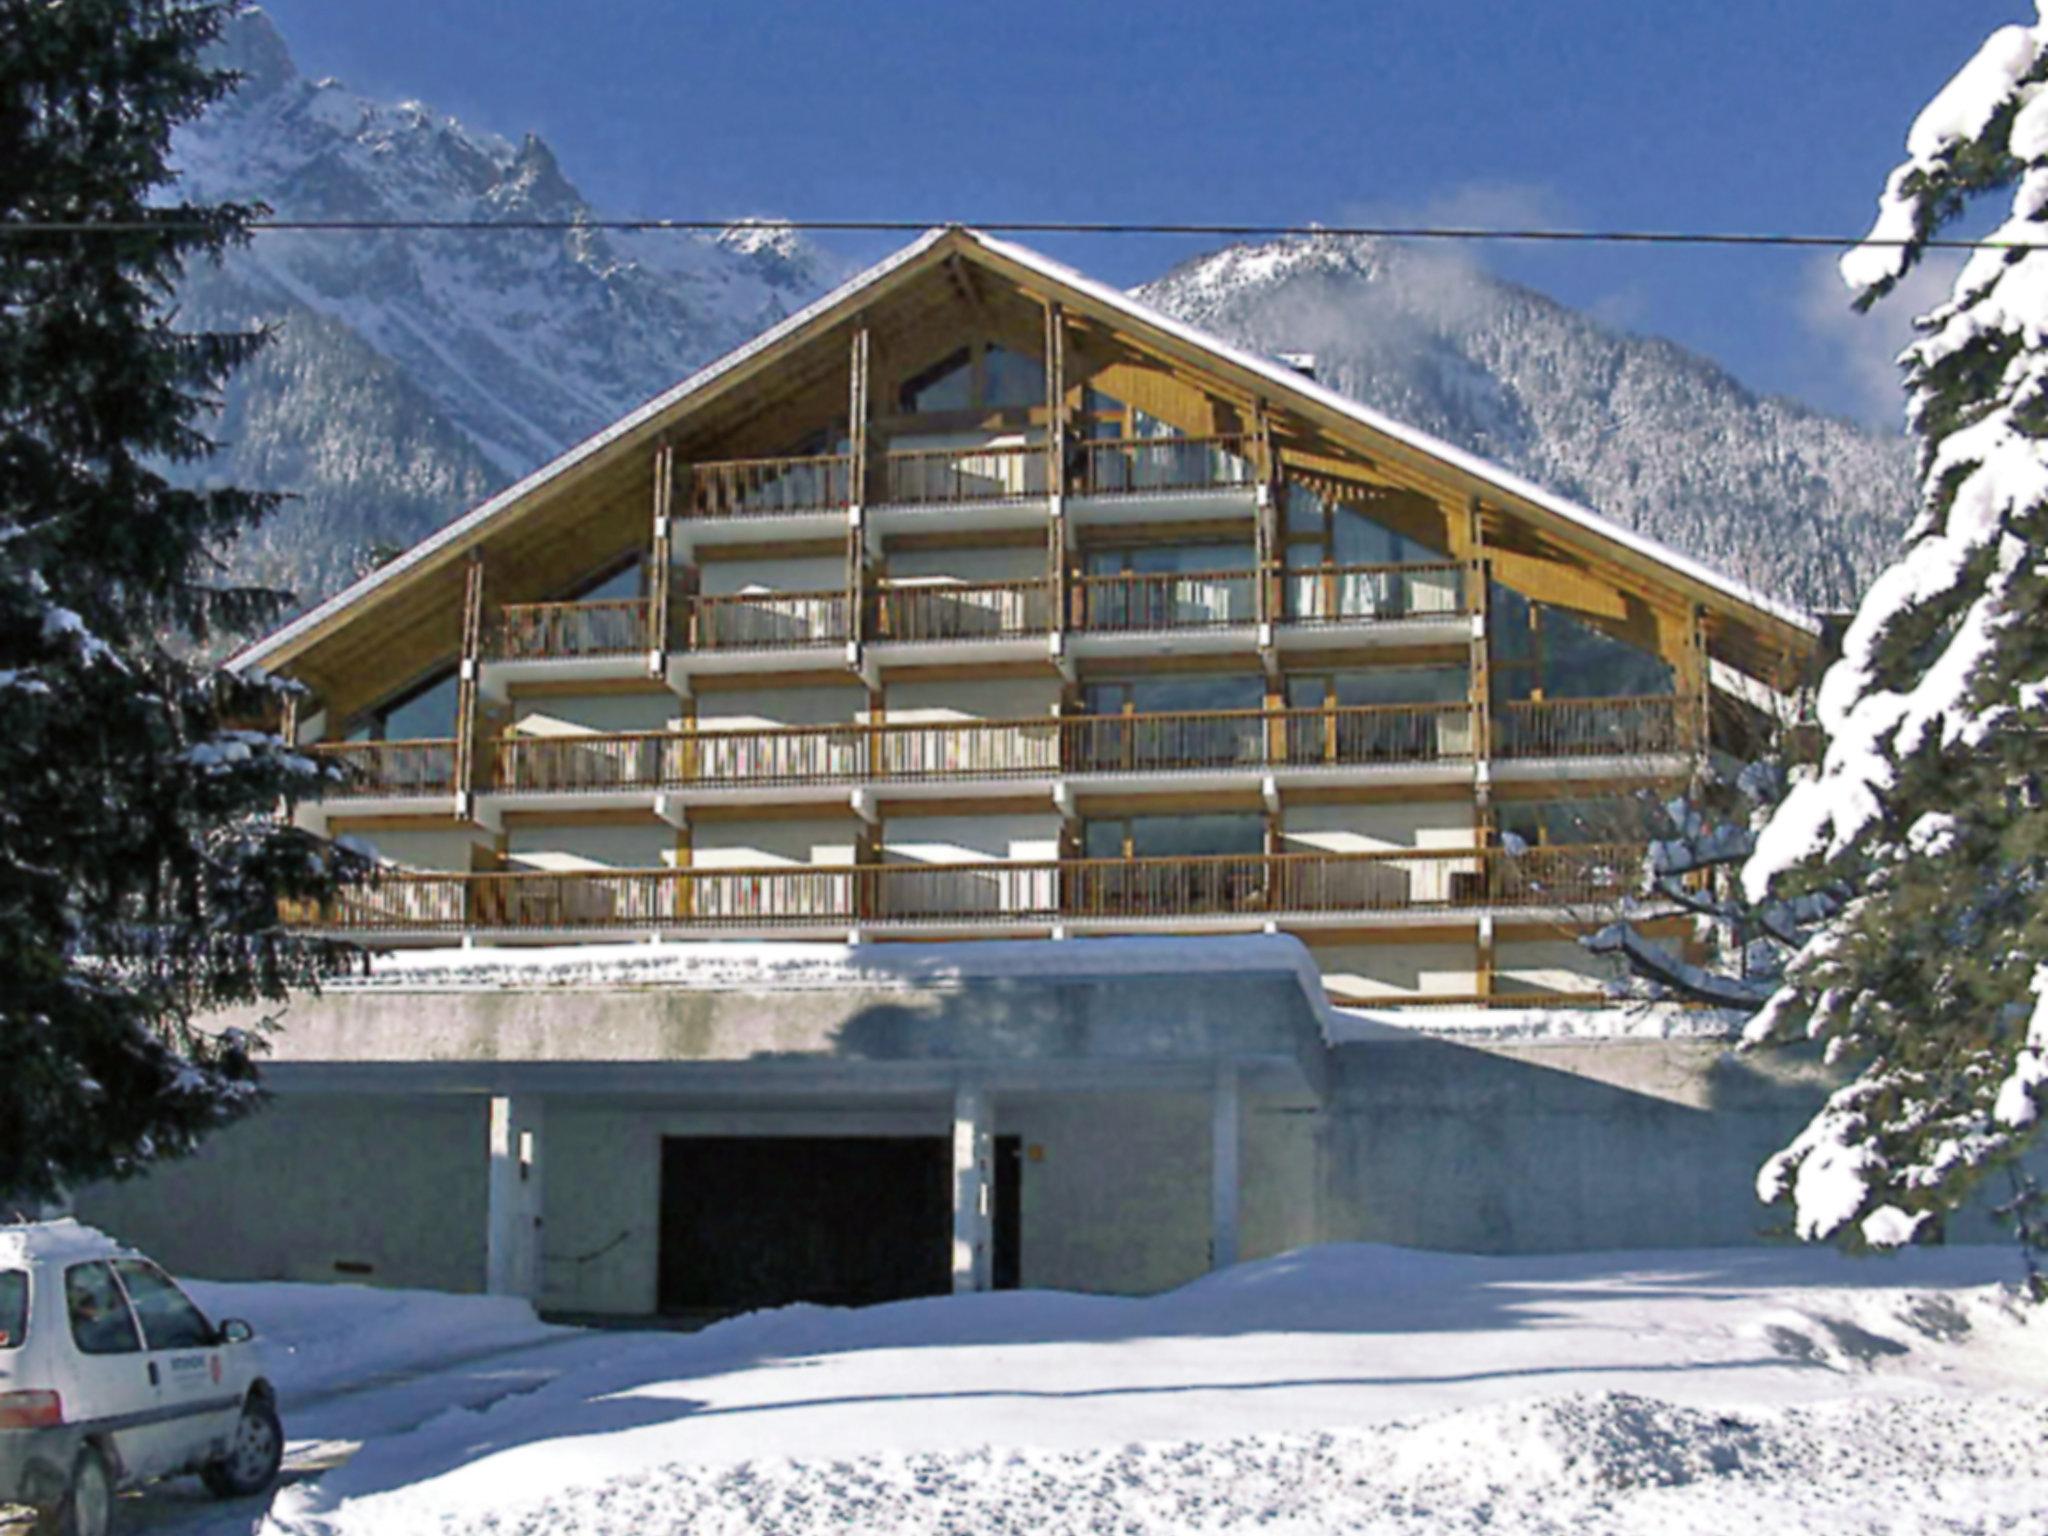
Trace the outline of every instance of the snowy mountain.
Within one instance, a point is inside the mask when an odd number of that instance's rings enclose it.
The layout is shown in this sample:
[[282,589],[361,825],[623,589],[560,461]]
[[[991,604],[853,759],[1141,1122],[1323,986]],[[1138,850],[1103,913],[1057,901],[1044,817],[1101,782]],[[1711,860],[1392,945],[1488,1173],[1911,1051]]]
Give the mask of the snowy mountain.
[[[814,297],[841,273],[836,261],[784,228],[751,224],[711,236],[598,232],[265,234],[219,269],[195,269],[182,296],[188,322],[272,325],[277,341],[232,383],[213,475],[295,491],[299,497],[240,551],[240,573],[317,599],[339,588],[379,549],[405,545]],[[1845,606],[1887,553],[1911,496],[1905,444],[1746,390],[1711,363],[1668,342],[1618,334],[1540,295],[1429,254],[1369,242],[1320,239],[1227,248],[1183,265],[1139,292],[1160,307],[1255,347],[1316,352],[1322,380],[1776,592],[1820,606]],[[264,200],[280,218],[574,220],[596,216],[537,137],[513,144],[414,103],[382,103],[298,72],[272,23],[258,12],[236,22],[224,52],[246,77],[240,90],[177,141],[188,196]]]
[[[299,492],[300,499],[248,544],[244,571],[316,599],[341,585],[374,546],[409,543],[480,497],[533,468],[808,301],[837,274],[829,259],[784,229],[742,225],[714,237],[597,232],[264,234],[220,269],[195,269],[183,296],[188,317],[210,323],[271,323],[278,341],[234,383],[220,435],[230,450],[209,472]],[[537,137],[514,144],[413,103],[384,104],[298,72],[270,19],[255,12],[235,22],[222,51],[246,77],[237,93],[177,139],[181,192],[198,199],[262,199],[280,218],[570,220],[596,217]]]
[[1191,323],[1261,351],[1313,351],[1320,382],[1495,461],[1771,593],[1819,608],[1847,608],[1890,555],[1914,499],[1908,443],[1784,400],[1754,395],[1715,364],[1668,341],[1619,333],[1532,290],[1497,279],[1442,253],[1359,238],[1320,237],[1231,247],[1193,259],[1137,291],[1141,298]]

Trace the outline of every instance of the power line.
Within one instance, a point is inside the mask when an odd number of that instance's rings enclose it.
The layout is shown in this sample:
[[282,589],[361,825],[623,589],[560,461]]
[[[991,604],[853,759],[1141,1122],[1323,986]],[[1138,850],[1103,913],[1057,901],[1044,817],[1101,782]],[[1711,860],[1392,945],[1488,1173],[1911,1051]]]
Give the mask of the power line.
[[[1327,237],[1478,242],[1522,242],[1766,248],[1920,247],[1924,249],[2025,251],[2048,246],[2048,229],[2042,242],[1941,237],[1920,240],[1815,234],[1729,231],[1614,230],[1376,225],[1053,221],[1055,220],[976,221],[970,227],[995,233],[1096,236]],[[393,219],[352,220],[261,219],[245,226],[254,233],[348,234],[437,232],[441,233],[716,232],[756,229],[833,233],[918,233],[948,222],[895,219],[785,219],[759,221],[671,218],[573,220]],[[0,236],[141,234],[218,228],[205,220],[0,221]]]

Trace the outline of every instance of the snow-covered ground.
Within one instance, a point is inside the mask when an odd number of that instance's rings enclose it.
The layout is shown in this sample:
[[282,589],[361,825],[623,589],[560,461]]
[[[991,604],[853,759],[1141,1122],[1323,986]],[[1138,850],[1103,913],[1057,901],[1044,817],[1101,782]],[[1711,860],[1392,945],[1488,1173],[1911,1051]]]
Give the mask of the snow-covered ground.
[[[1137,1300],[1023,1292],[842,1311],[805,1306],[752,1315],[693,1334],[545,1329],[504,1301],[304,1286],[198,1286],[208,1307],[251,1318],[278,1352],[297,1479],[279,1494],[262,1529],[291,1536],[787,1532],[1466,1532],[2048,1532],[2048,1323],[2013,1304],[2010,1250],[1954,1248],[1855,1262],[1823,1250],[1714,1250],[1497,1259],[1337,1245],[1246,1265],[1164,1296]],[[137,1531],[251,1532],[263,1517],[174,1486],[134,1503]]]

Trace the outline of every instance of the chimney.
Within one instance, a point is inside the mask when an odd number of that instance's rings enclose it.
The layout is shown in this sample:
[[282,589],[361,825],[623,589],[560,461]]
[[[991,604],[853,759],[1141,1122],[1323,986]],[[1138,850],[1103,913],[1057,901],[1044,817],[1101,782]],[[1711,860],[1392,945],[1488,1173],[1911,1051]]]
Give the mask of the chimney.
[[1277,360],[1289,368],[1312,381],[1317,377],[1317,360],[1314,352],[1290,351],[1276,353]]

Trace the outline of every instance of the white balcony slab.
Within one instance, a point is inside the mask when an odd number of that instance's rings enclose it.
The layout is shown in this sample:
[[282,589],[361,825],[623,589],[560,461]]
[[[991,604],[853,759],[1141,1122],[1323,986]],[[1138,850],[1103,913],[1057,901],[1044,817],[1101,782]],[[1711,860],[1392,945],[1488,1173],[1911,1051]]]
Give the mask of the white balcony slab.
[[513,686],[531,683],[598,682],[649,679],[649,652],[636,651],[629,653],[591,657],[484,659],[478,667],[478,687],[484,697],[496,703],[505,703]]
[[1590,782],[1624,778],[1683,778],[1692,772],[1696,761],[1685,753],[1655,753],[1651,754],[1612,754],[1593,756],[1538,756],[1491,759],[1489,776],[1496,782]]
[[918,503],[886,502],[865,507],[862,518],[880,536],[939,533],[967,533],[1026,528],[1044,528],[1050,517],[1050,498],[1041,494],[953,503]]
[[1441,614],[1412,614],[1401,618],[1371,617],[1332,620],[1310,624],[1284,623],[1274,627],[1275,644],[1283,654],[1319,650],[1454,644],[1469,641],[1472,621],[1468,616],[1449,612]]
[[1076,630],[1066,636],[1067,650],[1078,660],[1112,659],[1207,654],[1256,654],[1258,647],[1258,626],[1250,621],[1238,624],[1151,630],[1114,631]]
[[1066,515],[1076,526],[1101,526],[1166,522],[1253,519],[1257,510],[1256,488],[1246,485],[1204,489],[1140,490],[1113,494],[1072,496],[1065,501]]

